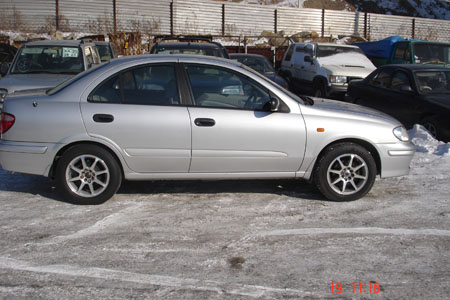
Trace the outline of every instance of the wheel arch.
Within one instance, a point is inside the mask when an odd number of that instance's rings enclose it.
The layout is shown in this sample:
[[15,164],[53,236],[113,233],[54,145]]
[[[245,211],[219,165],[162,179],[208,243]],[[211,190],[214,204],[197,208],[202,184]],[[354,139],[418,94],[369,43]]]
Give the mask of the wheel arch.
[[[379,175],[381,174],[381,159],[378,151],[377,150],[371,143],[361,139],[355,138],[344,138],[346,139],[341,139],[331,142],[323,147],[319,154],[318,154],[313,166],[312,171],[311,173],[315,173],[314,172],[318,166],[318,163],[326,150],[328,148],[333,145],[341,143],[351,143],[359,145],[363,147],[368,150],[374,159],[376,164],[377,170],[376,174]],[[312,175],[311,178],[312,180]]]
[[104,144],[98,142],[92,141],[77,141],[66,145],[60,149],[58,151],[55,156],[50,169],[49,173],[49,177],[53,179],[55,174],[58,163],[63,154],[69,149],[75,146],[82,145],[90,145],[97,146],[109,152],[114,158],[117,162],[120,167],[120,169],[122,173],[122,177],[124,178],[124,170],[122,162],[117,153],[111,149],[111,148]]

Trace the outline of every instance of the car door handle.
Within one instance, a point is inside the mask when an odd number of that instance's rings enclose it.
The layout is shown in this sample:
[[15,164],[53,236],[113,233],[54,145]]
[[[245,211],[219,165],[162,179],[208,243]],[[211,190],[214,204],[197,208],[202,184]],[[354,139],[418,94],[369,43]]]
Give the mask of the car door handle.
[[215,125],[215,120],[207,118],[198,118],[194,120],[194,124],[197,126],[202,127],[211,127]]
[[114,116],[109,114],[96,114],[93,116],[93,120],[96,122],[103,123],[109,123],[113,122],[114,118]]

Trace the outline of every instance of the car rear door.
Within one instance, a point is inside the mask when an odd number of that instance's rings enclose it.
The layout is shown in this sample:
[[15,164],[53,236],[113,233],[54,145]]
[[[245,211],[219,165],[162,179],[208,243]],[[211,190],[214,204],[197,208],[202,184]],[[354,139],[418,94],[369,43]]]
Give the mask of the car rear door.
[[88,134],[113,144],[120,149],[129,168],[136,172],[145,173],[188,172],[190,162],[191,142],[191,127],[189,115],[186,107],[180,105],[180,99],[177,79],[175,69],[175,64],[150,64],[129,69],[106,79],[91,91],[87,101],[81,103],[81,112]]
[[185,66],[192,91],[194,106],[188,108],[191,119],[192,133],[192,157],[190,173],[235,173],[278,172],[283,173],[287,176],[294,176],[294,172],[298,170],[302,161],[305,148],[306,139],[305,126],[301,115],[287,112],[269,112],[263,108],[271,98],[270,91],[251,79],[241,74],[231,70],[208,65],[196,64],[186,64]]

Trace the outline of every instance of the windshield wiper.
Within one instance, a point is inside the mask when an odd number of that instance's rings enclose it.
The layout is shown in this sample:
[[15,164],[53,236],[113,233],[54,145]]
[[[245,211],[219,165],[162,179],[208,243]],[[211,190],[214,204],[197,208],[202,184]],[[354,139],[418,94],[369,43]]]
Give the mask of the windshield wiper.
[[314,105],[314,101],[311,97],[303,95],[299,97],[307,104],[311,106]]
[[444,65],[448,64],[444,62],[439,60],[433,60],[424,62],[420,63],[422,64],[440,64]]

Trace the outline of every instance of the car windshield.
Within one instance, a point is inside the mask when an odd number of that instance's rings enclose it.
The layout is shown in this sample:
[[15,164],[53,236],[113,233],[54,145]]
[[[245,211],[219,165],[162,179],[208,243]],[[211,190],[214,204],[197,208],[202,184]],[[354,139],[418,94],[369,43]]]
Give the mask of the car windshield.
[[347,53],[353,54],[357,53],[359,54],[363,54],[362,50],[360,48],[336,46],[328,45],[327,46],[323,45],[319,45],[317,48],[317,57],[326,57],[338,54]]
[[413,47],[415,58],[415,62],[421,64],[450,64],[450,44],[423,43],[414,43]]
[[84,66],[82,53],[80,47],[54,46],[43,46],[26,46],[20,49],[11,69],[11,74],[37,74],[41,73],[56,74],[78,74],[84,70]]
[[110,60],[112,59],[112,55],[110,47],[107,45],[102,45],[96,44],[96,47],[99,53],[101,60],[101,62],[105,62]]
[[237,60],[238,62],[242,63],[251,68],[262,74],[267,73],[275,73],[275,71],[273,67],[265,57],[260,57],[241,55],[233,55],[232,58],[233,59]]
[[157,54],[171,54],[169,55],[176,54],[201,55],[213,56],[218,57],[225,57],[223,51],[219,49],[209,48],[189,48],[173,47],[175,48],[167,47],[160,47],[162,48],[157,48],[155,52]]
[[417,81],[418,89],[421,94],[450,94],[450,70],[448,71],[419,71],[415,72],[415,76]]

